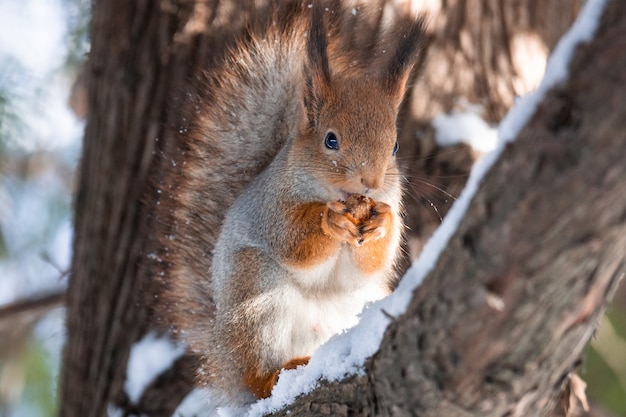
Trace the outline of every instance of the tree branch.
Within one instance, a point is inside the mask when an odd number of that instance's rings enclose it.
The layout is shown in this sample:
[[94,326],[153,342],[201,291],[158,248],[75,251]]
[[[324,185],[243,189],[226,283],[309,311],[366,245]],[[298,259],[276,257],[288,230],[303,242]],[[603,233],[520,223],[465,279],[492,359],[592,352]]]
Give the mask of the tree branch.
[[36,315],[62,305],[65,301],[65,290],[61,289],[47,294],[43,294],[33,295],[28,298],[15,301],[11,303],[0,306],[0,321],[7,320],[14,320],[15,316],[25,314]]
[[[621,52],[626,46],[626,3],[613,0],[606,11],[601,26],[592,43],[579,47],[570,67],[570,80],[551,90],[515,142],[510,144],[485,178],[462,223],[422,286],[417,289],[406,313],[389,325],[379,352],[366,363],[366,376],[354,376],[336,383],[321,382],[318,388],[274,415],[330,415],[517,416],[546,415],[557,402],[565,379],[579,363],[579,358],[626,269],[626,140],[626,120],[621,103],[626,102],[626,56]],[[500,308],[494,309],[490,299],[498,299]]]

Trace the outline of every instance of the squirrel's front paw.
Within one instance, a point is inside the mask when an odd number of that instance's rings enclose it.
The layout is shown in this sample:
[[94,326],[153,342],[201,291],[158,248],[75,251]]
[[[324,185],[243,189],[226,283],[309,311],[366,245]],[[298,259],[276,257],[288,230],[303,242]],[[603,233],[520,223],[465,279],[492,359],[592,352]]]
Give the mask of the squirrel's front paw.
[[387,234],[387,230],[391,227],[392,217],[392,209],[388,204],[378,201],[373,209],[370,218],[364,221],[360,228],[360,232],[362,236],[362,243],[377,240],[383,238]]
[[381,202],[374,202],[371,198],[356,194],[352,194],[345,202],[341,201],[333,201],[327,203],[327,209],[322,221],[322,227],[325,233],[338,240],[355,246],[359,246],[369,241],[373,241],[383,238],[386,234],[392,222],[391,208],[388,204]]
[[362,241],[362,236],[359,229],[359,225],[354,222],[348,208],[344,202],[337,201],[327,202],[326,209],[322,217],[322,230],[332,238],[341,242],[353,245],[359,245]]

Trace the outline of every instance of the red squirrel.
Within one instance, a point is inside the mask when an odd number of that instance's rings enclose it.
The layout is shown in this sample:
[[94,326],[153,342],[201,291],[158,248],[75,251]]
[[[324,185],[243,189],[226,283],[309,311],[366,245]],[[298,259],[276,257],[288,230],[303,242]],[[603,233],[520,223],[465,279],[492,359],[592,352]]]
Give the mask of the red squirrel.
[[234,399],[247,391],[259,399],[269,396],[281,370],[305,364],[318,346],[334,335],[354,325],[365,304],[389,294],[401,242],[401,177],[396,161],[397,143],[396,120],[411,70],[417,64],[424,36],[421,20],[400,20],[388,28],[374,27],[367,19],[367,5],[353,8],[315,3],[285,8],[242,36],[205,78],[200,89],[189,97],[187,124],[180,129],[181,145],[161,189],[171,195],[165,210],[171,226],[162,239],[160,255],[167,266],[164,281],[169,319],[199,360],[198,383],[214,387]]

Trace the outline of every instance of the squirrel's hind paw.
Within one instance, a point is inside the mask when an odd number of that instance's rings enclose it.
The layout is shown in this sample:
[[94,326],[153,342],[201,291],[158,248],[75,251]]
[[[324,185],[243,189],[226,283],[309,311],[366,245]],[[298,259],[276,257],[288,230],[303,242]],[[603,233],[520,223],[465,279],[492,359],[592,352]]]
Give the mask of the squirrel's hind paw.
[[300,366],[308,364],[309,360],[310,360],[310,356],[305,356],[307,357],[297,357],[293,358],[285,363],[282,367],[282,369],[294,369]]
[[310,355],[305,357],[295,357],[288,361],[278,370],[267,374],[261,375],[256,373],[248,375],[245,379],[245,383],[255,396],[258,399],[266,398],[270,396],[274,387],[278,380],[280,372],[284,369],[288,370],[297,368],[298,366],[305,365],[310,361]]

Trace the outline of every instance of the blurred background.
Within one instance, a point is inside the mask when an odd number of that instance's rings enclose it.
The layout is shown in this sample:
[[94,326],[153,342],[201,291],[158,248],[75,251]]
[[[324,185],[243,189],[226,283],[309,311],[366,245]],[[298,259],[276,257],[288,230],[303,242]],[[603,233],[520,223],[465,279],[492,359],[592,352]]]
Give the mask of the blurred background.
[[71,203],[75,171],[80,156],[83,122],[69,106],[70,92],[89,47],[88,36],[89,2],[84,0],[0,0],[0,416],[51,416],[56,414],[56,384],[64,338],[62,305],[71,255],[72,228],[71,221]]
[[[0,0],[0,417],[18,416],[41,417],[56,415],[56,383],[64,339],[63,303],[71,256],[72,234],[72,198],[76,168],[79,161],[86,104],[79,70],[89,50],[88,33],[90,2],[85,0]],[[626,286],[622,284],[586,355],[579,374],[587,382],[589,399],[606,411],[607,416],[626,416]]]

